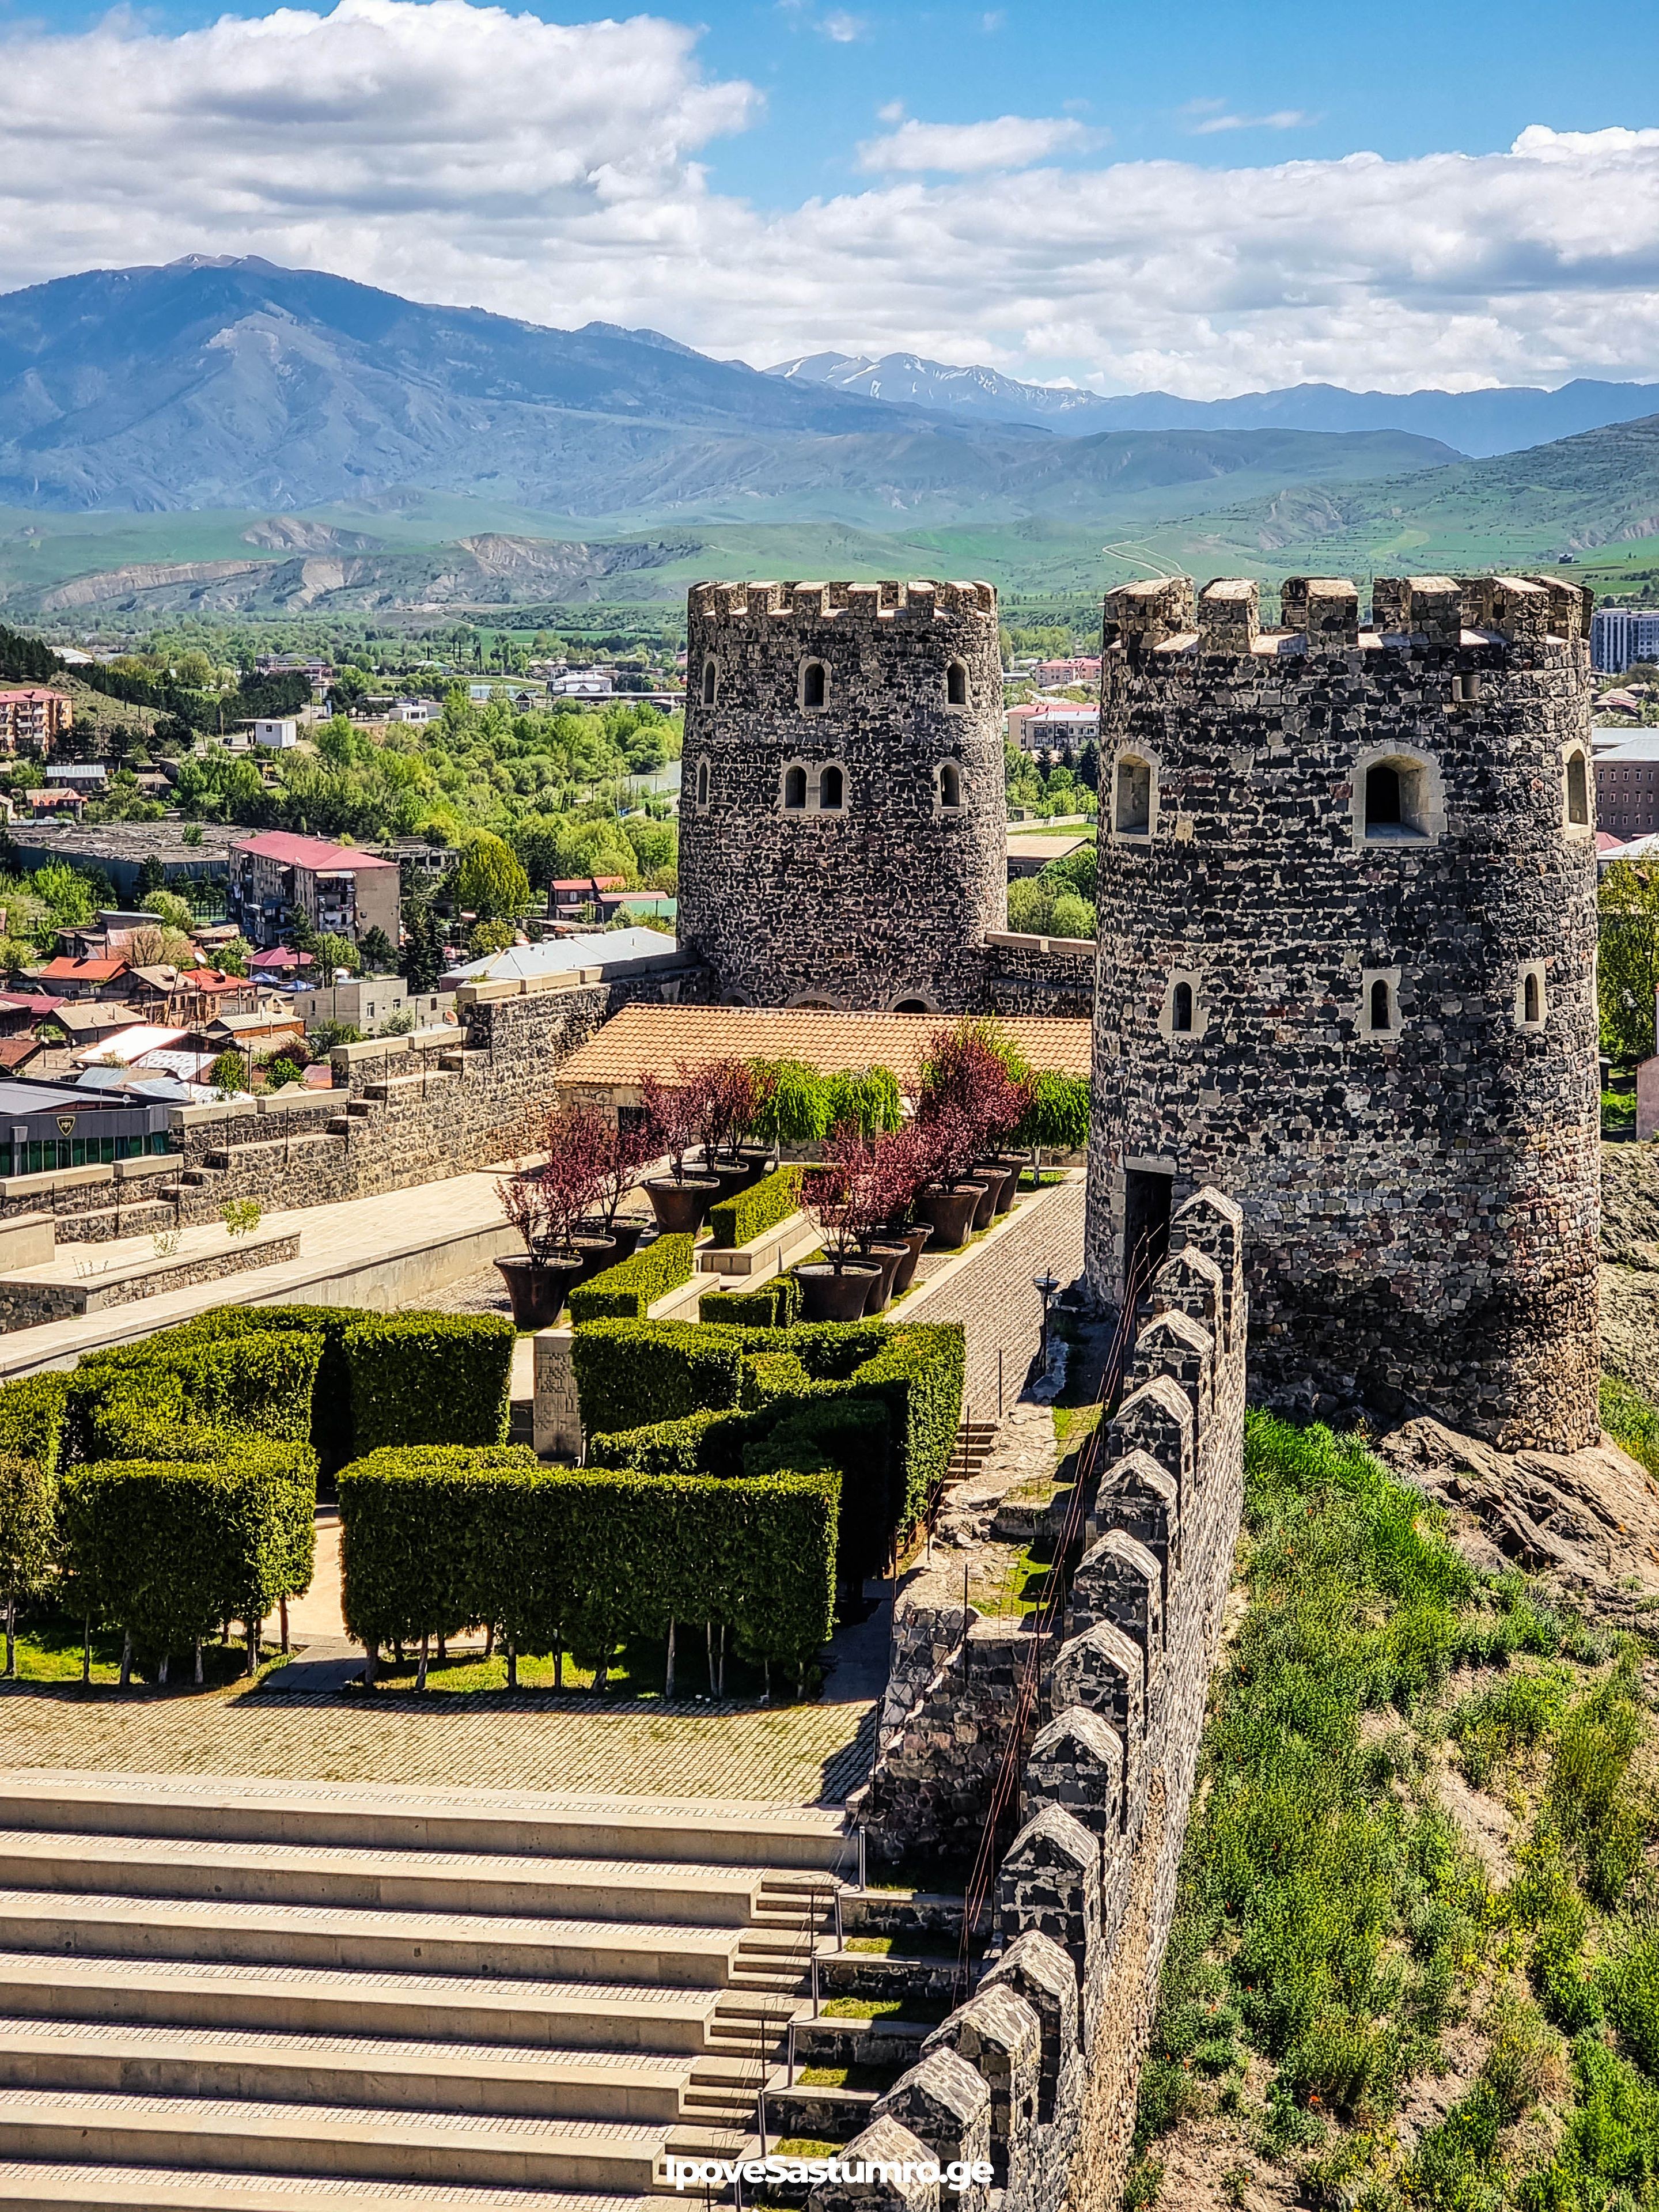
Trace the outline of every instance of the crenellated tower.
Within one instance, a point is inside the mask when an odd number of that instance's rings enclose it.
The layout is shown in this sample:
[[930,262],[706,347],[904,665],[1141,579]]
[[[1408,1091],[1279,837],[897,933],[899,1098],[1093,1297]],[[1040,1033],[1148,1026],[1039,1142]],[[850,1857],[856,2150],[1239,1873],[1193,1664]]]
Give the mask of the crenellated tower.
[[763,1006],[821,1004],[851,1009],[968,1010],[980,1002],[986,934],[1006,925],[1002,693],[996,593],[988,583],[885,582],[700,584],[689,592],[687,700],[680,822],[679,940],[709,963],[727,999]]
[[1281,628],[1264,629],[1253,580],[1141,582],[1106,599],[1102,668],[1100,941],[1088,1267],[1097,1295],[1121,1300],[1129,1254],[1158,1246],[1172,1207],[1207,1182],[1237,1195],[1250,1264],[1252,1393],[1286,1406],[1418,1405],[1499,1444],[1575,1448],[1596,1437],[1599,1167],[1595,826],[1589,726],[1588,592],[1547,577],[1377,580],[1368,626],[1352,581],[1300,577],[1283,586]]

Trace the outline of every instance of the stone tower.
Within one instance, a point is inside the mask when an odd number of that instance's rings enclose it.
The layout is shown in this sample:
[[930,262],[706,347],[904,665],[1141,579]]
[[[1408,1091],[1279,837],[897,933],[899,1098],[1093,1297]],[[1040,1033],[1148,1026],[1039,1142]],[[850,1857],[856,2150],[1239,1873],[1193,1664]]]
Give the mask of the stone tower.
[[978,1001],[986,933],[1006,926],[1002,694],[996,594],[988,583],[699,584],[689,592],[687,702],[680,821],[678,937],[713,967],[726,999],[755,1005],[826,1004],[846,1009],[964,1010]]
[[1330,1410],[1364,1397],[1389,1411],[1412,1402],[1498,1444],[1576,1448],[1597,1435],[1598,1038],[1594,973],[1596,913],[1585,591],[1547,578],[1378,579],[1368,628],[1351,581],[1297,578],[1283,586],[1283,629],[1261,630],[1254,581],[1144,582],[1109,594],[1104,607],[1101,742],[1103,808],[1088,1269],[1097,1295],[1121,1299],[1127,1252],[1158,1242],[1170,1208],[1207,1182],[1235,1193],[1244,1209],[1250,1267],[1252,1395],[1275,1404]]

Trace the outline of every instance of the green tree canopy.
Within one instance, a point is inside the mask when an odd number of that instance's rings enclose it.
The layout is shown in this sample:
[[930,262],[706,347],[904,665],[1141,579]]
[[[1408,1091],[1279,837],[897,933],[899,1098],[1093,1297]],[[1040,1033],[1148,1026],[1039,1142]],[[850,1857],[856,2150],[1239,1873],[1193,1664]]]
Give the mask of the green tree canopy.
[[1600,887],[1598,989],[1601,1049],[1613,1060],[1626,1063],[1647,1059],[1656,1051],[1656,992],[1659,988],[1659,870],[1639,869],[1628,860],[1620,860],[1607,871]]
[[461,908],[472,911],[479,921],[515,921],[528,911],[533,900],[526,872],[510,848],[493,833],[480,831],[469,840],[464,849],[456,878],[456,896]]

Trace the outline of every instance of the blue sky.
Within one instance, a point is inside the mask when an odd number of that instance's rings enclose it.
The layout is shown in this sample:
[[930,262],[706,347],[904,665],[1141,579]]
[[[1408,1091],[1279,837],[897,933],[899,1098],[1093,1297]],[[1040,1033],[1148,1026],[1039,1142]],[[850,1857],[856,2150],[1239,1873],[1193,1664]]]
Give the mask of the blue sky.
[[342,0],[289,11],[248,0],[229,13],[183,0],[112,16],[81,0],[30,9],[0,3],[0,287],[194,252],[247,252],[546,321],[647,323],[708,350],[763,362],[796,352],[910,350],[1110,391],[1160,386],[1202,396],[1317,377],[1356,385],[1558,383],[1576,374],[1659,377],[1659,93],[1651,92],[1652,5],[1481,7],[1401,14],[1398,36],[1377,9],[1089,4],[890,7],[874,0],[739,0],[626,18],[451,0]]

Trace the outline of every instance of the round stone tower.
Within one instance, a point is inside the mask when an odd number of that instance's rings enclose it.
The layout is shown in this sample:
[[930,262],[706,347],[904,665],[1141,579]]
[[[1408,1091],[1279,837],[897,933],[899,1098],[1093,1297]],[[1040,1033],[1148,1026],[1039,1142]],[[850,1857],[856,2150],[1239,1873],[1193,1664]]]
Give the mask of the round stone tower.
[[1297,578],[1283,586],[1283,629],[1262,631],[1255,582],[1142,582],[1106,599],[1102,679],[1102,819],[1088,1269],[1097,1295],[1121,1301],[1129,1255],[1158,1246],[1170,1207],[1210,1182],[1244,1207],[1250,1272],[1252,1394],[1271,1403],[1329,1412],[1363,1399],[1391,1412],[1414,1404],[1499,1445],[1572,1449],[1596,1437],[1599,1199],[1595,859],[1589,726],[1588,592],[1547,578],[1377,580],[1367,629],[1351,581]]
[[712,966],[728,1000],[758,1005],[828,1005],[847,1009],[964,1010],[978,1002],[986,933],[1006,926],[1002,694],[996,594],[988,583],[702,583],[689,592],[687,700],[680,818],[678,936]]

